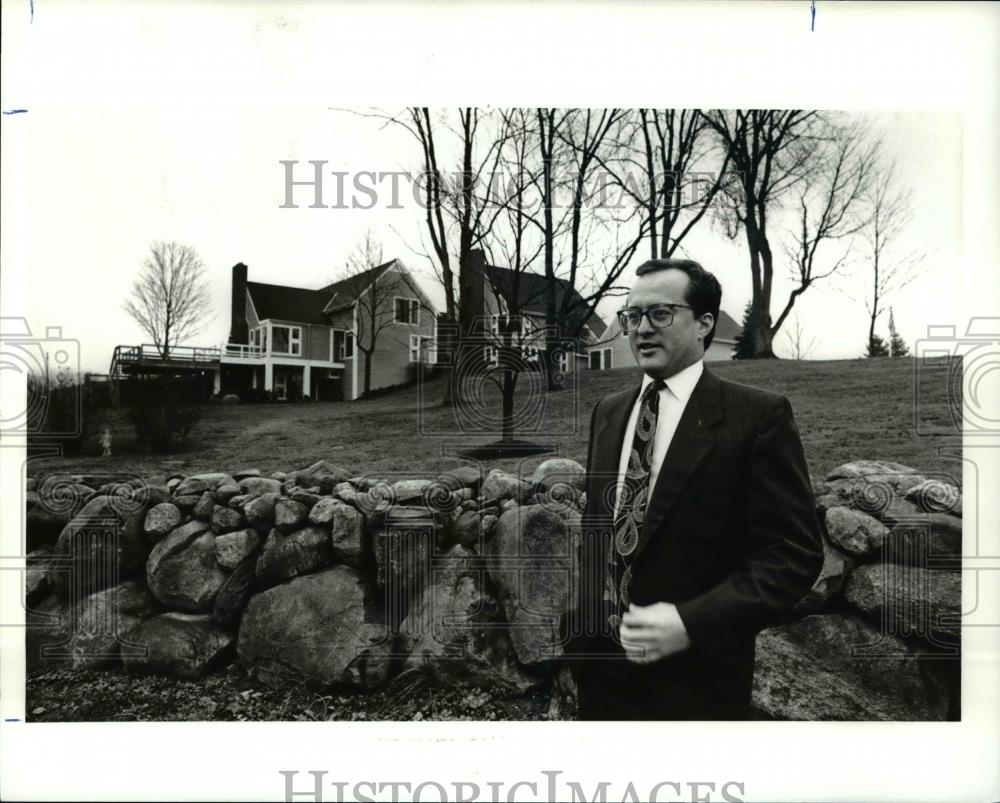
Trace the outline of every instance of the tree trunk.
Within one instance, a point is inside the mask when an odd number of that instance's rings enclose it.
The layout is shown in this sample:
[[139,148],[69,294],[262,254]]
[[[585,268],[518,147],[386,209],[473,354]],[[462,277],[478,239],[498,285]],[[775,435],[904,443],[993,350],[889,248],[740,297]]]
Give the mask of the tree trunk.
[[758,227],[751,213],[747,218],[745,226],[748,248],[750,252],[750,262],[752,281],[752,298],[754,346],[753,358],[774,358],[770,311],[771,279],[773,270],[772,255],[767,238]]
[[761,262],[761,286],[759,315],[756,320],[758,328],[755,339],[755,358],[776,358],[773,349],[773,340],[772,321],[770,312],[773,270],[773,256],[765,234],[761,232],[759,238]]
[[371,390],[371,354],[366,352],[365,357],[364,377],[363,384],[363,394],[366,398]]

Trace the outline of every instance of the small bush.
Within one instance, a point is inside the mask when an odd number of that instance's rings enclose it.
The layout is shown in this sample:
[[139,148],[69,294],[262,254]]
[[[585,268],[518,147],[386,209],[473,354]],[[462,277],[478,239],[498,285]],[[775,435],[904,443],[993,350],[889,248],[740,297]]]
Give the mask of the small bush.
[[89,386],[70,381],[54,383],[46,389],[44,379],[33,375],[28,377],[28,389],[29,399],[35,397],[45,401],[32,407],[28,422],[29,447],[43,443],[60,445],[65,456],[75,456],[83,453],[88,442],[88,437],[93,427],[96,406]]
[[129,417],[139,439],[145,441],[153,452],[162,453],[173,451],[176,447],[184,444],[191,430],[200,417],[201,411],[197,403],[197,389],[191,382],[180,379],[157,378],[136,380],[130,389]]

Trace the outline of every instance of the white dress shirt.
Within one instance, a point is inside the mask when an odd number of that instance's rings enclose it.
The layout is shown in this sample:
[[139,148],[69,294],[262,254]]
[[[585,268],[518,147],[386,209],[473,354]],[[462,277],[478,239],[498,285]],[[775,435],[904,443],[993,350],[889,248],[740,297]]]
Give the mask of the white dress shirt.
[[[667,385],[659,391],[659,403],[656,429],[653,438],[653,449],[649,477],[649,498],[652,494],[660,469],[684,410],[703,372],[703,362],[699,360],[663,381]],[[654,381],[650,376],[644,375],[640,392],[633,407],[626,427],[619,460],[615,512],[616,518],[618,505],[631,452],[635,428],[645,389]]]

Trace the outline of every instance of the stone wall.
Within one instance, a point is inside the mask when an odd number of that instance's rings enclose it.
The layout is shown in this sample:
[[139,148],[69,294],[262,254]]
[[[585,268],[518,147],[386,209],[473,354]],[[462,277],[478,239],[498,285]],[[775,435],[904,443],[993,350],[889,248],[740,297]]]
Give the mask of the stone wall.
[[[573,687],[560,665],[559,618],[570,603],[584,498],[584,469],[573,461],[552,458],[525,478],[465,465],[430,479],[387,480],[362,476],[327,461],[264,478],[255,470],[122,481],[99,477],[55,475],[28,480],[27,661],[30,668],[63,661],[78,667],[110,665],[195,679],[235,659],[245,663],[265,682],[369,690],[408,670],[443,677],[471,677],[521,692],[544,683],[553,689],[552,717],[573,716]],[[849,719],[943,719],[956,714],[959,572],[932,557],[961,554],[961,498],[956,488],[895,464],[864,461],[841,466],[817,487],[817,504],[824,526],[826,558],[822,575],[787,623],[759,634],[754,704],[762,718]]]

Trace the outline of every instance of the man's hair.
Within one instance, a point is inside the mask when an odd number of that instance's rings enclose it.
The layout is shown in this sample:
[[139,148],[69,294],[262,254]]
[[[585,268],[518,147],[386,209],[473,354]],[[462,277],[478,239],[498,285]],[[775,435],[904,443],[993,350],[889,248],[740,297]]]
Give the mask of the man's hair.
[[713,327],[705,337],[704,344],[706,352],[712,341],[718,320],[721,301],[722,289],[715,276],[692,259],[651,259],[636,268],[636,275],[641,276],[651,273],[669,269],[676,269],[685,273],[690,280],[684,301],[692,307],[693,314],[697,317],[710,312],[713,317]]

